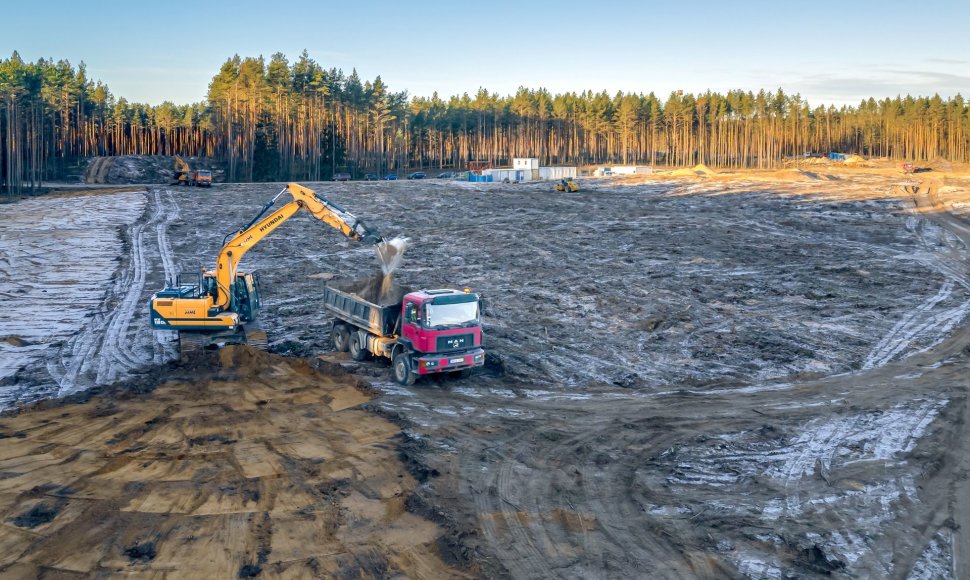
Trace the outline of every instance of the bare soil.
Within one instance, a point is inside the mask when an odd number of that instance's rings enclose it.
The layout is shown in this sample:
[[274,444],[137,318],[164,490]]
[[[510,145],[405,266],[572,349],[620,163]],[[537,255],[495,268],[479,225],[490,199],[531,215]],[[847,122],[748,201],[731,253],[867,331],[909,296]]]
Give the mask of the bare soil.
[[39,578],[46,574],[172,578],[329,577],[457,577],[475,574],[476,566],[464,561],[464,572],[444,562],[438,544],[444,529],[408,508],[419,482],[406,471],[395,450],[400,428],[359,408],[372,397],[337,367],[321,372],[299,359],[288,359],[242,347],[230,347],[167,372],[164,382],[143,382],[139,393],[126,388],[106,389],[75,404],[41,404],[21,414],[0,419],[0,435],[6,439],[0,451],[0,574],[5,578]]
[[[341,368],[367,380],[378,395],[369,407],[404,431],[392,446],[416,483],[407,489],[406,509],[435,523],[435,551],[450,568],[403,568],[384,547],[376,551],[405,574],[426,577],[460,574],[516,577],[867,577],[970,577],[967,438],[970,283],[968,267],[970,180],[958,174],[905,175],[877,168],[822,168],[732,174],[692,170],[690,175],[584,180],[580,194],[559,194],[548,184],[472,184],[444,181],[307,184],[387,234],[412,240],[396,279],[402,287],[471,287],[485,296],[486,367],[465,380],[423,381],[406,389],[391,382],[385,361],[356,363],[329,351],[329,322],[314,296],[333,278],[362,279],[379,273],[372,249],[352,242],[306,216],[297,216],[248,255],[242,266],[261,271],[271,350]],[[283,185],[217,185],[204,191],[149,187],[135,221],[118,225],[121,263],[77,333],[57,341],[8,331],[0,319],[0,352],[34,348],[32,358],[5,378],[4,403],[12,405],[144,375],[166,377],[175,349],[141,320],[146,297],[177,272],[210,267],[224,235],[245,224]],[[55,524],[63,508],[51,499],[38,509],[16,496],[9,516],[37,529]],[[126,563],[164,551],[140,536],[124,544]],[[278,362],[275,380],[291,381],[293,362]],[[232,566],[264,566],[253,543],[255,558],[234,557]],[[59,561],[52,552],[39,560],[15,559],[13,565]],[[7,266],[7,276],[29,286],[17,267]],[[212,393],[225,404],[248,398]],[[258,435],[276,438],[275,423]]]

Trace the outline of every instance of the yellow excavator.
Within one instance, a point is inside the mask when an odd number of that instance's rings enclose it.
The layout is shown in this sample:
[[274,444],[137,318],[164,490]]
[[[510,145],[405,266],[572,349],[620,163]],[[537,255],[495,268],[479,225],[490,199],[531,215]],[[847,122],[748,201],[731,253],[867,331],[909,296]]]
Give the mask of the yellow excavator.
[[[302,209],[336,229],[347,238],[374,245],[382,265],[391,263],[404,249],[402,240],[388,241],[344,208],[318,195],[313,190],[291,182],[262,208],[260,212],[245,226],[226,236],[214,270],[203,271],[185,282],[180,275],[176,281],[153,295],[150,300],[150,321],[152,329],[178,331],[180,352],[183,357],[195,350],[226,344],[248,344],[261,348],[266,348],[267,337],[256,321],[261,304],[259,280],[256,272],[245,273],[236,268],[247,251]],[[265,215],[285,192],[292,194],[293,200]]]
[[561,180],[555,187],[556,191],[563,192],[579,192],[580,188],[577,182],[573,180],[573,178],[569,177]]
[[187,185],[191,176],[191,169],[188,163],[179,156],[177,154],[174,159],[175,169],[174,177],[175,179],[174,185]]

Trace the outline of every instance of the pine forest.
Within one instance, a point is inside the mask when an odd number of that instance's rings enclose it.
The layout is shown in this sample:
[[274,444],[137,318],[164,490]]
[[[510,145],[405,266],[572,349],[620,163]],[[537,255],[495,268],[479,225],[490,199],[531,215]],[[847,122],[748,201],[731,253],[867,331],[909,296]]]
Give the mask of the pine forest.
[[16,53],[0,63],[0,189],[10,194],[30,190],[90,156],[178,155],[208,158],[223,164],[227,181],[326,180],[336,171],[384,173],[418,168],[463,170],[471,160],[510,165],[512,157],[538,157],[543,165],[582,165],[612,163],[682,166],[701,163],[720,168],[772,168],[795,156],[833,151],[900,160],[970,161],[970,113],[964,97],[916,96],[872,97],[854,106],[813,106],[797,94],[786,94],[783,89],[694,94],[676,92],[669,95],[593,92],[551,94],[543,89],[520,88],[514,95],[501,96],[482,88],[469,95],[418,97],[393,91],[378,77],[371,81],[316,63],[305,51],[292,63],[280,52],[268,59],[232,56],[212,78],[205,101],[192,104],[164,103],[154,106],[128,102],[100,82],[88,78],[85,66],[50,60],[25,63]]

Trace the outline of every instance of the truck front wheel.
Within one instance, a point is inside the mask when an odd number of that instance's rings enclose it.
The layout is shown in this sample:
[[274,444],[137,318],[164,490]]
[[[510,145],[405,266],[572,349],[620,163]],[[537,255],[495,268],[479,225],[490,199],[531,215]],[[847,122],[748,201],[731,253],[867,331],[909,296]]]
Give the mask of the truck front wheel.
[[352,359],[356,361],[365,361],[368,357],[369,353],[365,347],[361,343],[361,337],[359,332],[355,332],[351,334],[349,346],[349,351]]
[[337,324],[333,326],[332,334],[332,338],[334,350],[337,352],[346,352],[349,350],[350,340],[350,334],[349,330],[345,324]]
[[416,378],[411,368],[409,355],[405,352],[401,352],[394,357],[392,365],[392,370],[395,381],[402,385],[409,386],[414,384]]

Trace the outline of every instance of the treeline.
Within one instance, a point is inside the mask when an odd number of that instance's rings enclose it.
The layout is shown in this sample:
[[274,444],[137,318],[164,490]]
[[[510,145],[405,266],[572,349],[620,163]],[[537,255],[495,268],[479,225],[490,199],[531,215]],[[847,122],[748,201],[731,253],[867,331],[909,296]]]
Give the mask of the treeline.
[[229,181],[322,180],[339,171],[383,173],[418,168],[464,168],[469,159],[504,164],[519,156],[539,157],[544,164],[632,163],[687,166],[702,162],[715,167],[774,167],[789,157],[811,152],[837,151],[897,159],[970,161],[970,112],[964,98],[917,97],[871,98],[854,107],[811,106],[798,95],[764,91],[668,95],[583,92],[558,94],[522,88],[515,95],[501,96],[482,89],[473,95],[417,97],[389,90],[379,77],[370,82],[318,64],[305,51],[293,64],[279,53],[268,59],[231,57],[213,77],[205,103],[142,105],[114,97],[105,85],[88,79],[83,63],[75,68],[65,61],[42,60],[27,64],[16,54],[0,63],[0,188],[11,193],[36,186],[78,160],[92,155],[181,155],[213,158],[226,166]]

